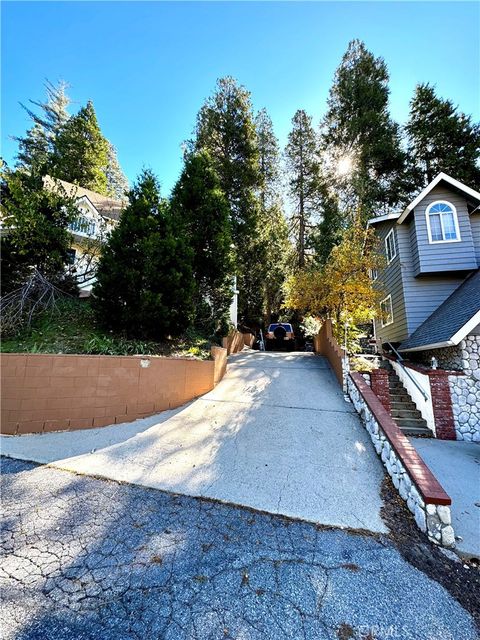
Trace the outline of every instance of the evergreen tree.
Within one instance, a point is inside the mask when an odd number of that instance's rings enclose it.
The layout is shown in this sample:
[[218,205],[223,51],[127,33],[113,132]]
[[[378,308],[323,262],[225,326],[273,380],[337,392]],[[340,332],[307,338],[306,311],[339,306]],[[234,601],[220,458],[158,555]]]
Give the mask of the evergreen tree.
[[310,246],[310,236],[313,220],[319,209],[320,169],[317,141],[310,116],[303,110],[298,110],[291,121],[293,126],[288,138],[288,142],[285,152],[287,170],[289,178],[289,191],[294,208],[294,213],[292,217],[292,227],[295,238],[296,248],[296,266],[303,268],[306,263],[306,257],[307,251]]
[[151,171],[144,171],[137,182],[129,193],[129,204],[123,213],[118,225],[110,235],[99,263],[93,303],[99,322],[107,328],[125,332],[127,336],[152,339],[160,339],[170,335],[178,335],[191,324],[193,312],[193,300],[194,284],[192,274],[192,251],[184,238],[175,227],[175,222],[167,201],[161,198],[158,182]]
[[118,199],[124,199],[129,186],[128,181],[120,166],[117,156],[117,151],[115,147],[112,143],[108,142],[108,154],[107,165],[105,170],[107,182],[107,194]]
[[341,242],[344,232],[347,226],[347,221],[340,209],[337,195],[334,190],[328,188],[323,180],[319,192],[319,203],[320,223],[313,229],[311,241],[314,251],[315,263],[321,267],[326,264],[333,248]]
[[195,139],[191,146],[195,151],[208,150],[219,177],[221,186],[228,200],[232,230],[232,236],[236,249],[236,259],[239,294],[239,313],[246,320],[258,319],[261,312],[262,298],[258,268],[259,246],[259,217],[260,213],[257,191],[261,183],[261,175],[259,170],[258,145],[249,92],[229,76],[218,80],[216,90],[212,96],[208,98],[198,114]]
[[99,127],[93,104],[90,100],[86,106],[80,109],[78,113],[70,118],[57,135],[52,160],[51,172],[53,176],[92,190],[104,195],[108,195],[108,188],[106,172],[108,161],[109,146]]
[[288,226],[283,211],[283,204],[281,194],[280,165],[280,153],[278,141],[274,133],[271,120],[266,110],[262,109],[257,115],[255,121],[258,140],[260,170],[262,178],[260,189],[261,223],[260,241],[263,248],[262,273],[262,284],[264,299],[264,311],[266,324],[270,324],[272,312],[279,309],[282,305],[282,295],[283,285],[287,276],[292,256],[292,248],[288,238]]
[[68,84],[61,80],[56,86],[47,80],[45,87],[47,99],[43,102],[30,100],[31,104],[40,109],[39,113],[35,113],[31,108],[21,104],[33,122],[33,126],[29,129],[24,137],[13,137],[20,144],[17,156],[17,167],[28,171],[41,173],[44,171],[54,147],[56,138],[62,128],[69,119],[68,107],[70,103],[70,99],[67,94]]
[[421,84],[416,87],[414,96],[410,104],[410,116],[406,129],[409,140],[409,151],[414,160],[419,173],[419,187],[423,187],[434,179],[438,173],[444,172],[474,188],[480,187],[480,124],[472,122],[471,118],[458,110],[450,100],[444,100],[436,95],[434,87],[428,84]]
[[255,119],[255,125],[257,134],[260,172],[261,176],[260,190],[260,198],[262,209],[266,210],[273,204],[278,203],[281,199],[280,160],[280,151],[278,141],[274,133],[272,121],[265,108],[260,110]]
[[195,303],[197,323],[209,320],[214,331],[225,318],[232,300],[232,285],[234,269],[232,257],[232,241],[229,216],[230,212],[228,202],[220,186],[220,181],[207,151],[187,155],[182,173],[172,193],[171,206],[177,221],[178,228],[185,232],[189,244],[193,251],[193,272],[196,285]]
[[67,226],[79,215],[74,201],[59,189],[55,192],[43,188],[42,178],[37,174],[33,174],[22,171],[11,171],[7,169],[2,172],[1,193],[1,215],[6,233],[1,236],[2,290],[4,294],[23,285],[34,268],[53,283],[62,286],[66,277],[65,267],[68,261],[68,251],[71,246],[72,238]]
[[328,109],[322,124],[322,152],[328,175],[328,182],[334,186],[341,195],[340,204],[343,210],[356,210],[363,223],[381,209],[388,210],[404,201],[412,187],[406,164],[406,156],[401,147],[400,128],[390,117],[388,107],[389,94],[387,66],[382,58],[376,58],[359,39],[349,42],[348,48],[336,72],[328,101]]

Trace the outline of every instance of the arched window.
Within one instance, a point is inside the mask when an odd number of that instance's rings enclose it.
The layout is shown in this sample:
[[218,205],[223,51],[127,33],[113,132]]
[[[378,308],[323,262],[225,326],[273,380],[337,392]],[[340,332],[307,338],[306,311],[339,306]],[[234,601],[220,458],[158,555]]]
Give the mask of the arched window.
[[426,212],[428,235],[430,243],[447,242],[456,242],[461,240],[456,209],[453,205],[445,201],[437,201],[429,205]]

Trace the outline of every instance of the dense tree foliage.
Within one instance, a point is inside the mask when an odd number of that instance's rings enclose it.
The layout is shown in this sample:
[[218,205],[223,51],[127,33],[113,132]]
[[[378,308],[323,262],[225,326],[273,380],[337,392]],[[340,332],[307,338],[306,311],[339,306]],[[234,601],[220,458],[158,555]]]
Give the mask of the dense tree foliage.
[[304,110],[298,110],[292,120],[292,129],[288,137],[288,142],[285,152],[289,191],[293,207],[292,220],[292,227],[296,245],[296,265],[301,268],[305,266],[307,253],[311,246],[310,239],[314,221],[318,223],[318,216],[320,204],[320,165],[318,153],[318,141],[312,125],[312,119]]
[[257,131],[260,170],[262,179],[259,192],[260,206],[260,241],[264,249],[261,287],[263,291],[263,310],[266,324],[270,323],[272,312],[282,308],[283,284],[292,265],[292,248],[289,238],[288,225],[283,210],[280,158],[280,151],[278,141],[274,133],[272,122],[266,110],[262,109],[255,118],[255,123]]
[[2,290],[3,294],[20,287],[35,269],[52,282],[63,287],[66,283],[65,265],[68,259],[68,251],[71,245],[72,237],[68,230],[68,226],[78,214],[74,202],[60,189],[55,192],[44,189],[42,180],[40,176],[22,171],[12,171],[7,169],[2,172],[1,193],[1,213],[4,231],[1,240]]
[[[249,324],[266,321],[286,303],[298,313],[335,317],[337,324],[362,321],[375,310],[377,296],[367,276],[377,259],[366,223],[369,217],[401,207],[442,170],[476,189],[480,184],[480,127],[450,101],[438,97],[430,84],[419,84],[411,102],[409,120],[403,131],[389,114],[389,77],[385,60],[372,54],[361,40],[351,41],[335,74],[319,133],[315,131],[311,116],[301,109],[295,113],[284,154],[284,174],[280,165],[280,150],[269,116],[264,108],[254,117],[250,93],[230,77],[220,78],[198,113],[194,137],[186,150],[183,170],[169,202],[162,198],[154,175],[146,170],[129,194],[129,205],[107,243],[100,262],[95,304],[98,317],[105,326],[136,337],[155,338],[178,333],[193,322],[210,322],[213,329],[224,319],[231,299],[233,276],[237,276],[240,321]],[[16,172],[6,171],[2,186],[2,212],[9,230],[2,240],[4,290],[19,285],[34,268],[59,282],[64,276],[70,239],[67,227],[76,215],[74,204],[60,191],[46,192],[40,177],[47,174],[116,198],[122,198],[129,186],[118,162],[116,148],[102,135],[92,101],[70,116],[66,83],[46,83],[46,101],[31,101],[25,108],[33,123],[24,136],[19,138]],[[285,186],[290,198],[289,227],[284,209],[283,194]]]
[[90,100],[86,106],[81,108],[78,113],[71,117],[62,128],[57,136],[51,162],[51,174],[56,177],[89,189],[104,195],[108,193],[106,170],[108,163],[109,146],[100,129],[92,102]]
[[262,300],[261,291],[261,276],[259,272],[262,256],[262,247],[259,241],[259,224],[260,208],[257,194],[262,180],[259,165],[258,143],[249,92],[229,76],[218,80],[215,92],[208,98],[198,114],[195,137],[190,146],[197,151],[205,150],[209,152],[219,177],[221,186],[229,204],[232,236],[235,247],[239,295],[239,312],[246,320],[258,317],[261,313]]
[[71,101],[66,92],[68,88],[67,82],[60,81],[56,86],[47,80],[45,87],[47,99],[43,102],[30,100],[30,103],[41,111],[37,114],[29,107],[22,105],[34,124],[23,137],[14,137],[18,142],[17,167],[30,172],[43,173],[47,170],[50,156],[53,152],[58,134],[69,118],[68,107]]
[[107,163],[105,170],[107,185],[107,194],[122,201],[125,197],[129,187],[128,181],[122,170],[118,160],[116,147],[112,143],[108,142]]
[[114,229],[106,244],[98,267],[97,282],[94,288],[94,306],[100,323],[107,328],[124,332],[129,337],[160,339],[170,335],[178,335],[191,324],[193,313],[194,282],[192,272],[192,252],[183,234],[178,232],[168,202],[161,197],[158,182],[152,172],[144,171],[129,194],[129,203],[122,215],[119,225]]
[[409,140],[409,152],[414,160],[419,173],[419,186],[425,186],[442,171],[472,187],[480,187],[480,124],[474,124],[470,117],[459,111],[450,100],[445,100],[437,96],[433,87],[428,84],[420,84],[416,88],[410,107],[410,116],[406,128]]
[[345,324],[353,325],[370,320],[377,311],[379,300],[383,295],[379,289],[374,287],[370,276],[371,270],[381,267],[381,259],[376,250],[376,241],[372,228],[365,230],[361,224],[356,223],[345,232],[340,243],[332,249],[329,260],[321,269],[311,268],[298,271],[290,277],[286,285],[287,303],[289,307],[317,317],[331,318],[335,321],[339,339]]
[[32,120],[33,125],[24,136],[13,138],[18,141],[17,168],[42,175],[48,174],[113,197],[123,198],[129,186],[119,164],[115,147],[104,137],[100,129],[92,102],[81,108],[77,114],[70,116],[68,109],[71,102],[67,94],[68,84],[62,81],[55,85],[47,81],[45,86],[47,97],[46,101],[30,101],[31,105],[37,108],[38,114],[30,107],[22,105]]
[[328,100],[328,109],[322,123],[322,151],[329,184],[341,194],[340,205],[345,214],[354,211],[360,214],[363,222],[373,215],[404,202],[411,187],[407,170],[406,155],[401,146],[401,134],[399,126],[389,116],[389,76],[384,58],[376,58],[360,40],[352,40],[336,72]]
[[184,233],[189,245],[193,251],[193,273],[196,287],[195,296],[195,313],[197,323],[207,324],[214,330],[218,329],[215,324],[225,320],[233,295],[233,282],[234,270],[229,206],[210,156],[206,150],[186,156],[183,172],[173,190],[171,201],[172,211],[175,217],[178,233]]

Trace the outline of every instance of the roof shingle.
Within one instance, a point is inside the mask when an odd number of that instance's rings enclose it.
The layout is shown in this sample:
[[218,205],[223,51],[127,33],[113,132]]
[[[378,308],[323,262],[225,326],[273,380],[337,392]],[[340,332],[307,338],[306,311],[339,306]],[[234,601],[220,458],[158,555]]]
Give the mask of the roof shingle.
[[435,345],[447,342],[471,320],[480,310],[480,269],[470,275],[406,340],[401,343],[398,349],[404,351]]

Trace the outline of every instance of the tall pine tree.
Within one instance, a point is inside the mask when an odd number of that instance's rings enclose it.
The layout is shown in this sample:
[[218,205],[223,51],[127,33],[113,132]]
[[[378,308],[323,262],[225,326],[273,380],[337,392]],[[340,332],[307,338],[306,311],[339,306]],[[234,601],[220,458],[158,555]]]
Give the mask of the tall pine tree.
[[45,84],[46,98],[45,102],[29,100],[31,104],[39,109],[39,113],[35,113],[32,108],[21,104],[33,122],[32,126],[23,137],[13,137],[19,144],[16,167],[30,172],[41,173],[45,171],[54,148],[56,139],[60,131],[69,119],[68,107],[71,99],[67,95],[68,84],[62,80],[55,85],[47,80]]
[[262,282],[264,301],[264,315],[266,324],[270,323],[272,312],[279,310],[282,305],[283,286],[291,266],[292,254],[292,248],[288,236],[288,226],[284,214],[281,188],[280,165],[280,153],[278,141],[274,133],[272,122],[266,110],[262,109],[257,115],[255,119],[258,141],[260,170],[262,178],[261,186],[259,190],[261,213],[261,230],[260,237],[264,250]]
[[260,212],[257,192],[261,182],[258,158],[258,145],[249,92],[229,76],[218,80],[214,94],[206,100],[198,115],[194,141],[191,146],[195,151],[208,150],[219,177],[221,186],[229,202],[233,241],[236,248],[236,258],[239,294],[239,314],[245,321],[258,319],[262,308],[261,280],[258,267],[262,249],[259,240],[259,218]]
[[107,194],[118,199],[124,199],[129,186],[128,181],[119,164],[117,155],[117,151],[115,147],[112,143],[108,142],[108,154],[107,165],[105,170],[107,182]]
[[229,215],[230,211],[227,199],[221,188],[219,179],[208,152],[202,151],[187,155],[182,173],[172,192],[171,205],[180,233],[184,233],[193,252],[193,272],[196,285],[195,310],[197,323],[205,325],[207,321],[210,329],[214,331],[224,323],[232,298],[232,289],[234,269],[232,257],[232,241]]
[[329,182],[340,194],[340,205],[346,211],[355,211],[363,222],[380,211],[386,211],[404,201],[412,187],[406,164],[406,156],[401,147],[400,128],[389,116],[389,76],[385,61],[381,57],[376,58],[359,39],[349,42],[348,48],[336,72],[328,101],[328,109],[322,124],[322,153]]
[[296,266],[300,268],[305,267],[307,252],[310,247],[310,236],[315,216],[319,209],[320,181],[320,164],[318,154],[318,145],[316,135],[312,125],[312,118],[303,110],[298,110],[292,120],[292,129],[288,136],[288,143],[285,150],[286,166],[288,177],[289,192],[294,209],[292,217],[292,230],[295,238],[296,250]]
[[92,102],[90,100],[86,106],[80,109],[78,113],[70,118],[62,128],[56,138],[51,161],[51,167],[50,171],[53,176],[92,190],[104,195],[108,195],[108,188],[106,170],[108,165],[109,143],[102,134],[100,129]]
[[152,339],[160,339],[170,335],[178,335],[191,324],[193,313],[193,301],[194,283],[192,275],[192,252],[184,236],[178,233],[168,202],[161,197],[158,182],[151,171],[144,171],[129,194],[129,204],[124,211],[118,225],[112,232],[105,247],[98,267],[93,302],[99,322],[107,328],[125,332],[127,336]]
[[410,107],[410,115],[406,130],[409,142],[409,151],[414,160],[419,173],[419,187],[423,187],[435,178],[439,172],[444,172],[474,188],[480,188],[480,124],[472,122],[471,118],[458,110],[451,101],[440,98],[436,95],[434,87],[428,84],[420,84],[416,88]]

